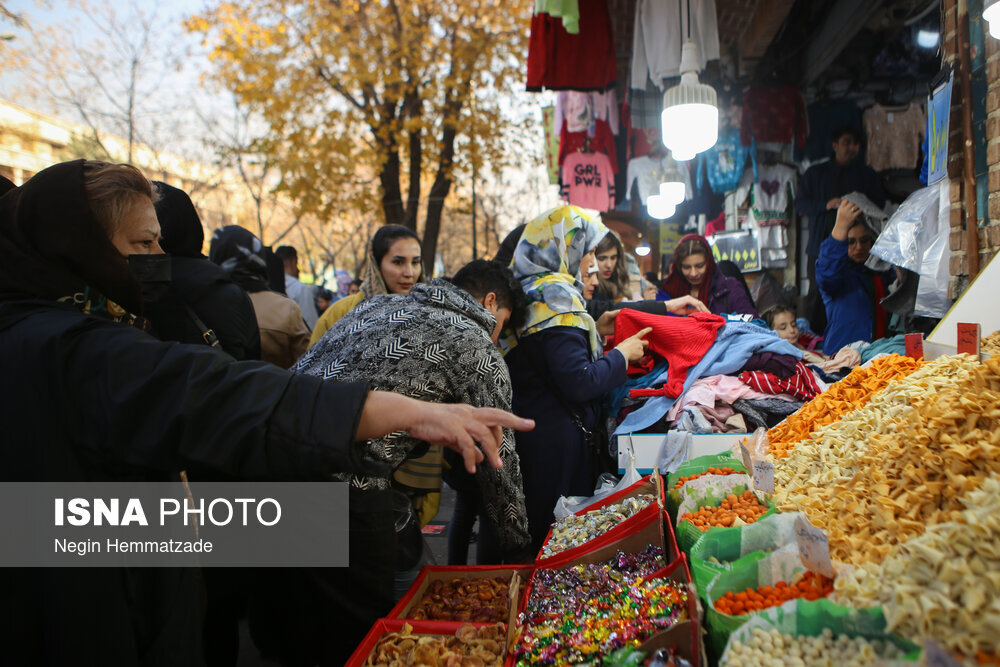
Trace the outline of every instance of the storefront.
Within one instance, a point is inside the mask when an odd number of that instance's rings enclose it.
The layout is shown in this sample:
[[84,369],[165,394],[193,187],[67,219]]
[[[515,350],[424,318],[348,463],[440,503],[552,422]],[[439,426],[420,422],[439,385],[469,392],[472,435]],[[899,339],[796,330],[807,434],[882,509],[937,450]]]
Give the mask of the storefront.
[[[429,569],[355,654],[358,664],[384,662],[424,634],[435,634],[444,651],[479,656],[486,664],[725,665],[846,664],[998,664],[1000,658],[1000,364],[1000,308],[991,296],[991,260],[1000,244],[1000,97],[998,41],[987,34],[982,2],[900,0],[653,2],[642,0],[560,2],[533,18],[528,88],[558,92],[545,98],[552,178],[570,203],[597,209],[645,271],[665,273],[678,238],[687,233],[705,234],[717,260],[732,260],[761,297],[805,309],[818,246],[834,232],[835,198],[851,201],[871,232],[872,256],[896,269],[897,289],[889,295],[908,332],[932,332],[925,351],[922,338],[878,338],[838,350],[835,360],[814,354],[801,337],[780,337],[743,317],[664,318],[628,310],[616,320],[616,341],[650,325],[653,359],[606,401],[622,480],[590,498],[561,499],[549,536],[532,566]],[[680,47],[690,36],[698,44],[697,83],[710,85],[715,93],[683,93],[718,110],[718,139],[684,157],[698,137],[665,138],[662,113],[684,68]],[[491,612],[474,601],[479,594],[508,601]],[[864,245],[864,237],[848,235],[845,246]]]

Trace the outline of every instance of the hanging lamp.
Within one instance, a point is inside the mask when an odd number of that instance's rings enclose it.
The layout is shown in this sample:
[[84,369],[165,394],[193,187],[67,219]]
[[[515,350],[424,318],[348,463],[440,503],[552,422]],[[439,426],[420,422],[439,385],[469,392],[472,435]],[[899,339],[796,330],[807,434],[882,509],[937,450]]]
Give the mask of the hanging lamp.
[[682,203],[686,198],[686,187],[683,174],[674,159],[667,157],[667,167],[664,176],[664,180],[659,186],[659,195],[672,205],[676,206]]
[[644,238],[641,242],[636,248],[634,252],[637,256],[644,257],[648,255],[651,251],[651,248]]
[[650,217],[660,220],[666,219],[674,215],[676,211],[676,204],[671,203],[663,194],[655,194],[647,197],[647,212]]
[[664,145],[671,150],[674,159],[680,161],[692,160],[695,155],[714,146],[718,138],[718,112],[716,91],[711,86],[700,83],[698,76],[699,49],[691,37],[690,14],[690,0],[688,0],[687,38],[682,48],[680,68],[681,80],[679,84],[666,91],[663,98],[662,125],[662,137]]
[[1000,0],[985,0],[982,15],[989,25],[989,31],[991,36],[995,38],[1000,38]]

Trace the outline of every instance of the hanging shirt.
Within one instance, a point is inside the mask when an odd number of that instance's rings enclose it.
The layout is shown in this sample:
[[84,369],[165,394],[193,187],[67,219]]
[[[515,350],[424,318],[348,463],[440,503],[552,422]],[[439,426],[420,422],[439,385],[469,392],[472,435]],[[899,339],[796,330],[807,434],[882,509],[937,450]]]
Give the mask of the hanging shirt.
[[613,134],[617,135],[619,131],[619,114],[617,104],[617,97],[613,89],[606,92],[597,92],[561,91],[556,94],[555,115],[553,122],[553,130],[558,133],[565,119],[567,128],[570,132],[585,131],[596,118],[608,123]]
[[800,148],[804,146],[808,129],[808,119],[803,99],[799,89],[793,86],[763,87],[751,89],[744,98],[742,111],[741,130],[741,141],[744,146],[750,146],[752,142],[773,142],[788,143],[794,141]]
[[[661,87],[664,79],[679,76],[682,47],[687,37],[688,13],[690,9],[690,37],[698,48],[698,68],[703,71],[707,62],[720,58],[719,41],[715,0],[639,0],[635,14],[631,76],[631,86],[640,90],[644,89],[648,80]],[[683,23],[677,22],[680,16]]]
[[920,154],[920,148],[926,129],[926,122],[923,110],[919,104],[910,103],[904,107],[886,107],[876,104],[864,112],[863,121],[867,139],[867,162],[877,173],[889,169],[913,169],[917,167]]
[[750,169],[747,173],[737,192],[737,201],[743,201],[749,192],[753,196],[745,228],[753,229],[758,236],[761,252],[761,260],[763,268],[785,268],[788,263],[787,248],[789,244],[788,228],[793,216],[792,204],[794,197],[798,174],[794,168],[781,164],[758,166],[758,178],[755,183],[750,180]]
[[[733,128],[720,134],[718,141],[713,147],[697,156],[699,166],[704,165],[705,175],[713,191],[721,194],[737,189],[742,179],[747,157],[750,153],[750,149],[741,144],[739,130]],[[701,167],[698,171],[698,188],[703,187],[703,177]]]
[[608,156],[602,153],[575,152],[569,155],[564,162],[562,169],[562,184],[561,193],[571,205],[605,212],[614,207],[615,190],[613,169]]
[[596,120],[589,131],[572,132],[568,131],[566,121],[563,124],[560,135],[559,162],[560,168],[569,154],[585,149],[592,151],[608,154],[614,174],[618,172],[617,165],[617,156],[614,137],[607,122]]
[[614,86],[617,76],[617,64],[608,10],[605,0],[579,0],[579,34],[568,34],[561,20],[547,13],[536,13],[532,18],[527,63],[527,90],[536,92],[545,88],[557,90],[605,91]]
[[798,175],[795,169],[784,164],[758,165],[758,177],[755,183],[752,179],[751,172],[747,171],[737,192],[737,201],[742,202],[752,191],[753,199],[751,209],[758,225],[762,227],[777,225],[788,225],[791,218],[790,204],[794,201],[794,196]]
[[[647,155],[629,160],[626,177],[627,188],[626,195],[631,196],[633,184],[637,185],[638,192],[641,203],[645,205],[648,197],[659,193],[659,187],[661,183],[665,182],[667,170],[672,166],[677,167],[675,162],[667,154],[657,158]],[[682,174],[687,170],[681,170]]]

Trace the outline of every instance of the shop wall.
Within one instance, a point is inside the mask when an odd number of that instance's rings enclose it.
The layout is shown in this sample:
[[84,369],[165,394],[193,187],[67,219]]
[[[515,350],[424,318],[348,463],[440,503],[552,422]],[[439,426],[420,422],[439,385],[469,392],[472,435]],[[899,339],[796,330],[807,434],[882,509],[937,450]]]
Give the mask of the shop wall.
[[[988,197],[986,210],[978,210],[979,265],[981,270],[1000,248],[1000,41],[987,35],[984,39],[986,64],[986,144],[976,143],[975,151],[985,150],[988,169]],[[961,91],[957,71],[951,109],[948,174],[951,181],[951,272],[950,294],[953,299],[961,295],[969,282],[968,252],[966,226],[964,168]],[[958,68],[958,0],[941,0],[943,61]]]

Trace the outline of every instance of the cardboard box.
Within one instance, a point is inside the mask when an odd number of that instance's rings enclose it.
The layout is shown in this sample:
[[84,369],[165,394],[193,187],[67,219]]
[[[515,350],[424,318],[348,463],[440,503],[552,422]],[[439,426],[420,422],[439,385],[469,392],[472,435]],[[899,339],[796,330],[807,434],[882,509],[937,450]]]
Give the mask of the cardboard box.
[[[543,556],[544,548],[538,552],[535,563],[537,567],[549,567],[549,563],[567,556],[575,557],[587,552],[597,540],[616,539],[632,531],[635,526],[642,525],[643,519],[649,515],[658,513],[664,506],[664,493],[662,477],[657,474],[644,477],[626,488],[616,492],[579,510],[575,514],[580,515],[645,494],[653,495],[656,499],[654,503],[644,508],[628,519],[588,542],[547,557]],[[551,526],[545,540],[546,545],[552,538]]]
[[377,621],[347,661],[346,667],[361,667],[365,662],[381,638],[388,633],[400,632],[407,623],[411,626],[413,635],[422,635],[445,636],[454,635],[459,628],[467,624],[455,622],[431,622],[384,618]]

